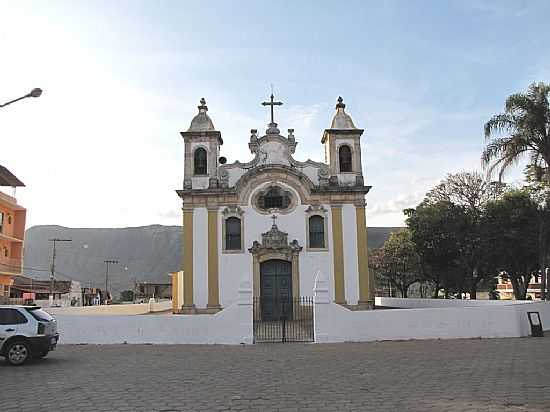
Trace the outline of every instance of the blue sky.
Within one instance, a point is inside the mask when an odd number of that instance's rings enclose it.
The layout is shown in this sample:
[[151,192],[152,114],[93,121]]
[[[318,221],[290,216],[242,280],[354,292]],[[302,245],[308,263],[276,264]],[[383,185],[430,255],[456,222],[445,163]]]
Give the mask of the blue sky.
[[[77,227],[113,227],[180,223],[180,202],[173,190],[181,186],[183,177],[183,142],[178,132],[187,129],[200,98],[205,96],[211,117],[224,138],[223,154],[231,161],[250,159],[247,147],[250,128],[265,129],[269,113],[259,103],[268,97],[271,82],[277,97],[285,103],[275,116],[281,130],[294,128],[298,143],[296,158],[323,160],[322,132],[330,123],[337,96],[341,94],[357,126],[366,129],[362,142],[366,181],[374,187],[368,197],[368,219],[371,226],[403,225],[402,209],[418,204],[425,192],[449,172],[479,169],[485,120],[502,110],[506,96],[525,89],[533,81],[550,81],[550,56],[548,42],[549,1],[386,1],[380,2],[198,1],[42,1],[36,2],[4,0],[0,2],[0,101],[10,100],[37,86],[44,89],[43,97],[0,109],[0,162],[14,171],[28,186],[18,192],[19,201],[29,208],[28,225],[55,224]],[[508,177],[514,181],[521,176],[520,169]]]

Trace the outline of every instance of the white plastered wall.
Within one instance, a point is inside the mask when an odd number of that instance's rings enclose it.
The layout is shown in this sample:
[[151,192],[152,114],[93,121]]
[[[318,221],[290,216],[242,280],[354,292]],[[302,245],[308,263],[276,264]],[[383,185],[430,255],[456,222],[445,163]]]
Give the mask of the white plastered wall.
[[356,305],[359,299],[358,276],[357,236],[357,232],[356,213],[354,205],[343,205],[342,208],[343,232],[344,246],[344,268],[345,290],[346,300],[349,305]]
[[194,303],[197,308],[206,308],[208,301],[208,289],[207,285],[208,279],[208,234],[207,209],[202,207],[194,209],[193,218],[193,295]]
[[[222,233],[223,217],[221,213],[219,219],[219,271],[220,303],[224,308],[233,303],[237,297],[238,286],[240,281],[245,279],[253,283],[253,255],[248,251],[254,240],[261,242],[261,234],[269,231],[273,223],[270,214],[261,214],[252,207],[249,200],[248,206],[242,206],[244,223],[244,253],[223,253]],[[332,246],[330,212],[330,206],[323,205],[328,211],[325,217],[328,221],[328,239],[329,251],[323,252],[307,252],[306,241],[306,210],[310,205],[303,205],[298,202],[298,206],[289,214],[277,214],[276,224],[281,231],[288,233],[288,241],[292,242],[295,238],[303,249],[299,255],[300,296],[312,296],[315,274],[319,269],[323,269],[332,276]],[[293,188],[283,183],[275,182],[280,186],[291,191],[299,199],[298,195]],[[257,190],[262,189],[265,184],[259,187],[251,194],[251,199]],[[333,296],[334,292],[331,285],[330,292]],[[352,239],[355,245],[355,238]]]

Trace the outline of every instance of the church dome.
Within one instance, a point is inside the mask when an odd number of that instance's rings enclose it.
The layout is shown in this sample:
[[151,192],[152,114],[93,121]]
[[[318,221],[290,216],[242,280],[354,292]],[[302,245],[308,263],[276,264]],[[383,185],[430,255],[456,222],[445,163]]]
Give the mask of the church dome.
[[356,129],[352,119],[345,111],[345,105],[343,101],[342,97],[339,97],[336,106],[336,112],[332,120],[330,129]]
[[198,106],[199,112],[192,120],[190,126],[188,130],[190,132],[195,132],[214,131],[215,128],[211,119],[207,114],[208,108],[207,108],[205,99],[201,97],[200,103],[202,104]]

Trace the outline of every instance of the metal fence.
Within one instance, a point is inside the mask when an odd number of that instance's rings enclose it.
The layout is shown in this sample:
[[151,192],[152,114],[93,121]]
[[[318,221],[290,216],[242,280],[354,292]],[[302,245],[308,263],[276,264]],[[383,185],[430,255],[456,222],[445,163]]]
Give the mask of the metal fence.
[[255,297],[253,305],[253,314],[254,340],[256,343],[263,342],[314,342],[313,308],[313,297],[283,298],[275,298]]

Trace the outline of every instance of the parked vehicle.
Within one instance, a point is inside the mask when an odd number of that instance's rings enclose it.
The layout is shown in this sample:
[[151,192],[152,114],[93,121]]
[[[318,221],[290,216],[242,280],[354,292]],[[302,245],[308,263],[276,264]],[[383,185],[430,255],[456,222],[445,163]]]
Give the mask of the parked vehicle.
[[42,358],[46,356],[50,350],[54,350],[57,344],[59,337],[57,330],[57,323],[53,317],[41,309],[37,306],[0,305],[0,356],[5,357],[9,364],[17,366],[21,365],[31,358]]

